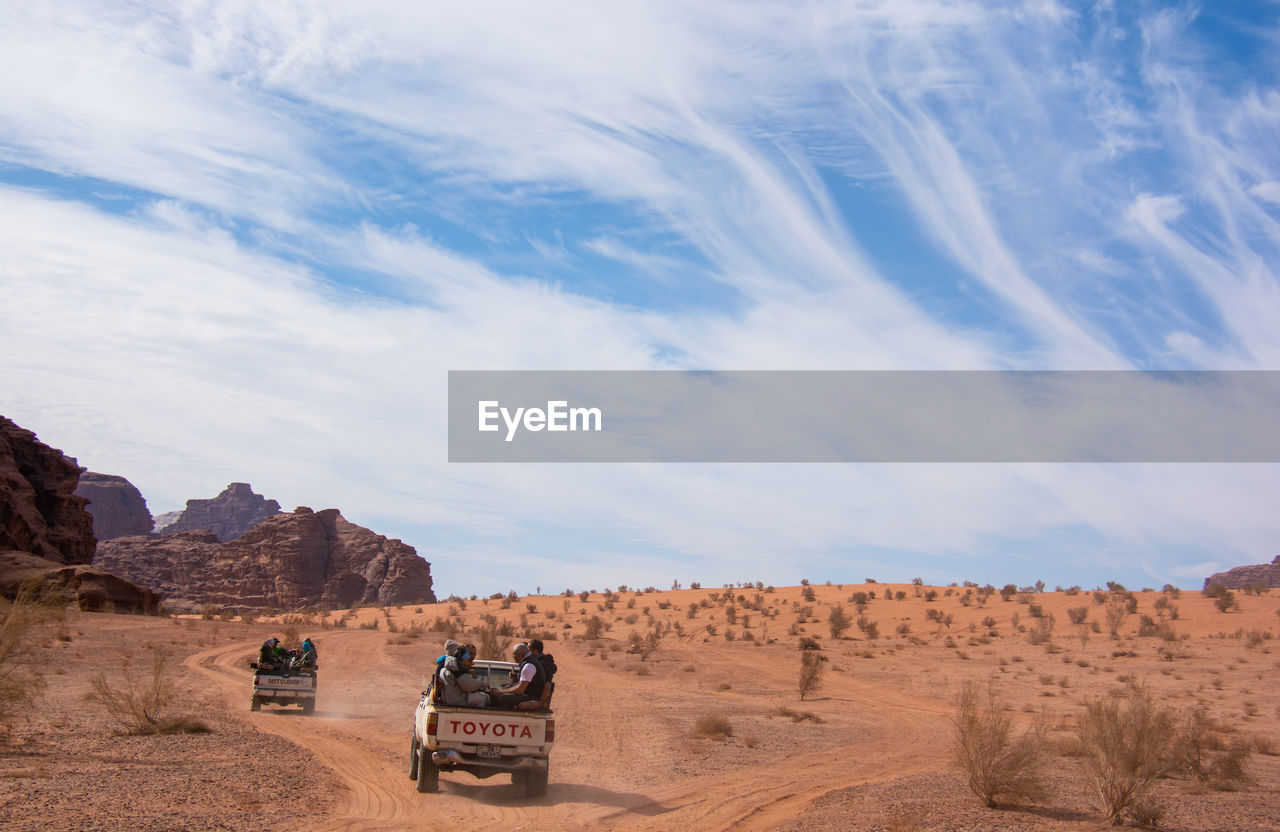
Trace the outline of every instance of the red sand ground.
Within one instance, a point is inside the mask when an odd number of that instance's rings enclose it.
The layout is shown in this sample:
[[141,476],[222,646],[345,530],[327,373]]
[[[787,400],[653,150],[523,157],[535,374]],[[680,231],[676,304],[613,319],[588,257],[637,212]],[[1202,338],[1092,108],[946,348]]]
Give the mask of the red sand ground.
[[[1261,748],[1280,748],[1277,641],[1246,636],[1280,630],[1280,593],[1237,597],[1242,609],[1223,614],[1196,591],[1176,598],[1175,641],[1135,635],[1142,613],[1155,617],[1158,592],[1137,593],[1139,614],[1128,617],[1115,641],[1106,634],[1105,608],[1085,594],[1047,593],[962,607],[959,589],[930,601],[914,597],[911,585],[814,586],[815,601],[805,601],[799,586],[768,591],[734,588],[736,624],[710,589],[618,594],[610,609],[603,595],[522,597],[504,609],[500,600],[357,611],[338,629],[338,615],[251,624],[73,613],[66,624],[70,641],[56,642],[41,653],[49,684],[41,705],[0,747],[0,826],[7,830],[65,829],[195,830],[232,829],[453,830],[459,828],[714,830],[1099,829],[1105,822],[1076,758],[1061,755],[1086,700],[1141,683],[1167,708],[1203,705],[1239,739],[1261,738]],[[437,795],[419,795],[406,773],[412,711],[445,632],[425,632],[441,617],[460,632],[475,632],[485,614],[510,623],[517,634],[554,632],[547,649],[558,658],[557,735],[548,797],[529,801],[506,778],[445,774]],[[1051,780],[1044,798],[1029,807],[995,810],[982,807],[950,760],[952,704],[962,682],[991,683],[1021,721],[1039,717],[1049,726]],[[95,672],[117,673],[125,653],[133,665],[147,664],[154,649],[172,651],[182,692],[173,711],[202,718],[214,733],[155,737],[116,737],[100,708],[83,700]],[[1214,791],[1181,776],[1160,780],[1154,793],[1169,810],[1160,828],[1178,830],[1280,829],[1280,757],[1255,753],[1248,762],[1249,780],[1236,791]],[[315,638],[321,653],[321,690],[314,718],[288,708],[249,712],[249,662],[262,638],[290,631]],[[804,703],[797,696],[798,639],[814,637],[829,660],[823,688]],[[841,640],[829,637],[826,616],[837,602],[854,618],[853,591],[877,592],[864,614],[880,627],[874,641],[852,626]],[[648,630],[651,618],[673,628],[647,660],[627,652],[629,635]],[[727,717],[734,733],[723,740],[693,738],[693,722],[707,713]],[[1050,642],[1032,645],[1032,603],[1056,621]],[[1083,606],[1102,633],[1069,624],[1067,609]],[[582,639],[591,615],[609,627],[599,639]],[[823,720],[796,722],[774,713],[782,706]],[[931,608],[953,617],[949,627],[926,619]],[[885,590],[906,593],[906,600],[884,601]],[[995,618],[995,636],[980,622]]]

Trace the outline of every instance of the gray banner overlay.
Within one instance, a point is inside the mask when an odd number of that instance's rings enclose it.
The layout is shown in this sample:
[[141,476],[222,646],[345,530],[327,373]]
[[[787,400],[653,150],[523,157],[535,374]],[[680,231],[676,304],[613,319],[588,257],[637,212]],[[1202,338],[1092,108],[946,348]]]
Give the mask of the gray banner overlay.
[[753,371],[731,372],[630,371],[450,371],[449,376],[449,461],[463,462],[1280,462],[1280,371],[1183,372],[861,371]]

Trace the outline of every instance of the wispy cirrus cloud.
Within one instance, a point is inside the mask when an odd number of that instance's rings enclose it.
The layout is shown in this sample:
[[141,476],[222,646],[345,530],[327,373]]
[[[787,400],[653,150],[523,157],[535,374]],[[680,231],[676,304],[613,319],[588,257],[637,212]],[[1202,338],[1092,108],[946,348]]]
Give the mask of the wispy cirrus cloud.
[[[1263,44],[1275,44],[1275,20],[1205,21],[1219,10],[1099,3],[1086,10],[1054,3],[613,4],[606,13],[565,4],[436,7],[391,3],[226,2],[8,7],[0,15],[0,153],[6,258],[0,278],[5,409],[100,465],[133,477],[163,508],[244,477],[284,500],[336,503],[389,529],[485,557],[519,542],[594,563],[590,547],[653,569],[694,562],[721,577],[786,563],[894,562],[895,550],[937,566],[1037,564],[1075,542],[1160,572],[1238,552],[1260,557],[1280,529],[1256,496],[1273,489],[1271,469],[931,469],[461,469],[443,464],[444,371],[453,368],[700,368],[1277,367],[1277,81]],[[479,568],[449,565],[454,580],[485,580]]]

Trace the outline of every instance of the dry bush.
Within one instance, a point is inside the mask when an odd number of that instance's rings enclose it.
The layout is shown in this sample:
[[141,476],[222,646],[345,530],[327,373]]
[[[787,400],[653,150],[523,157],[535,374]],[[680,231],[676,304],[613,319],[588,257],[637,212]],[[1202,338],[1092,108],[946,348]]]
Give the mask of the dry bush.
[[1280,756],[1280,750],[1278,750],[1275,742],[1267,735],[1258,734],[1253,737],[1253,748],[1257,753],[1269,756]]
[[1136,688],[1129,691],[1127,698],[1115,695],[1089,703],[1077,729],[1084,755],[1083,760],[1088,777],[1101,800],[1108,820],[1114,825],[1121,825],[1124,817],[1141,804],[1152,782],[1168,770],[1168,758],[1174,736],[1174,718],[1171,712],[1157,707],[1145,689]]
[[954,719],[954,752],[956,761],[968,776],[969,788],[989,807],[995,808],[999,802],[1013,804],[1036,800],[1043,792],[1044,739],[1042,726],[1034,725],[1015,737],[1012,722],[990,686],[984,697],[973,683],[965,683],[957,699],[957,713]]
[[139,673],[127,654],[122,662],[120,686],[113,686],[104,673],[97,674],[91,681],[87,699],[103,706],[109,716],[120,728],[119,733],[133,735],[186,733],[209,733],[209,728],[199,720],[188,716],[166,717],[165,713],[173,703],[177,694],[170,654],[161,650],[154,650],[149,672]]
[[481,626],[474,634],[476,642],[478,657],[488,659],[503,659],[510,643],[503,637],[503,628],[494,616],[486,614],[481,619]]
[[583,636],[584,639],[592,640],[600,638],[605,630],[605,621],[598,616],[593,615],[586,621]]
[[711,739],[721,741],[733,735],[733,728],[728,718],[720,714],[707,714],[698,719],[691,733],[692,737]]
[[801,701],[819,690],[822,684],[827,658],[818,652],[806,650],[801,652],[801,665],[798,684],[798,690]]
[[804,721],[808,721],[816,723],[823,723],[825,720],[811,712],[800,712],[784,706],[779,706],[773,711],[771,715],[787,717],[798,723]]
[[33,704],[43,689],[43,677],[32,661],[34,651],[49,640],[51,625],[63,622],[62,607],[53,600],[37,598],[35,584],[29,584],[21,589],[13,602],[0,597],[0,731],[6,731],[13,718]]
[[853,622],[845,612],[842,605],[837,604],[830,612],[828,618],[828,625],[831,638],[838,639],[852,626]]
[[1106,612],[1106,619],[1108,634],[1114,639],[1118,638],[1118,631],[1130,613],[1126,604],[1122,601],[1118,599],[1113,599],[1107,603]]

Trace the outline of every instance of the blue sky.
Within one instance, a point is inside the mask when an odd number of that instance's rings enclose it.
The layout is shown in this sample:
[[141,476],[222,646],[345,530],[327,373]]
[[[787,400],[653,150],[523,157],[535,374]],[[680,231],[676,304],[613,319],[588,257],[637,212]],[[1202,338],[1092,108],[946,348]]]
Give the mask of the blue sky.
[[1197,585],[1208,570],[1270,559],[1280,547],[1276,466],[449,466],[445,461],[445,373],[451,369],[1280,369],[1280,7],[1275,3],[952,3],[903,0],[855,3],[460,4],[251,2],[6,4],[0,17],[0,411],[98,471],[130,477],[159,513],[243,479],[286,505],[337,506],[351,519],[416,545],[446,593],[630,583],[900,579]]

